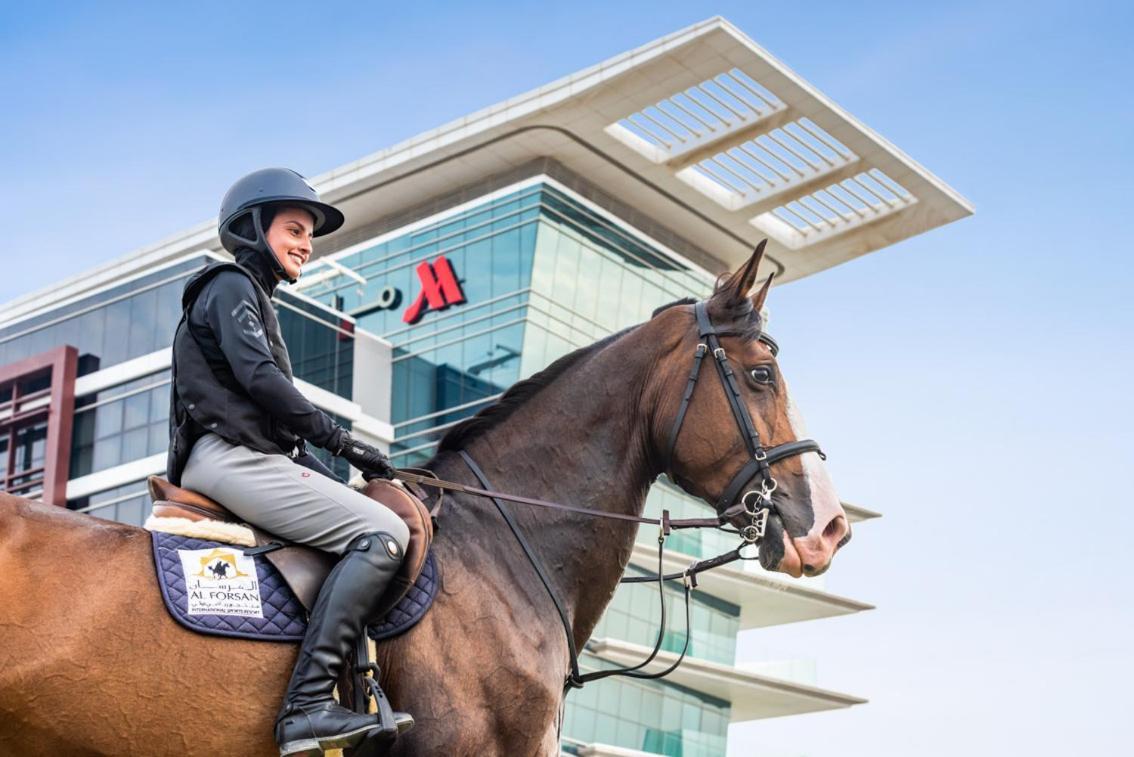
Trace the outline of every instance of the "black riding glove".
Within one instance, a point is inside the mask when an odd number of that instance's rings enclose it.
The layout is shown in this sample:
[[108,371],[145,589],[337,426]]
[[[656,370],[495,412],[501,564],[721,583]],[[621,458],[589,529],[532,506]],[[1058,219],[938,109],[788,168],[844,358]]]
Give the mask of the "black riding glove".
[[353,438],[348,432],[343,431],[339,448],[335,451],[336,455],[344,458],[360,471],[367,480],[374,478],[384,478],[389,479],[394,477],[395,469],[390,463],[388,457],[376,448],[366,443]]

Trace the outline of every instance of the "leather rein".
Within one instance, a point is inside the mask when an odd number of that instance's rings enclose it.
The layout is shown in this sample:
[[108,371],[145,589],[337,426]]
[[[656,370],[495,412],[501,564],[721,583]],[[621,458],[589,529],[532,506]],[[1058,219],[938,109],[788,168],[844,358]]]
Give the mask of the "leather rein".
[[[616,675],[647,679],[662,678],[677,669],[687,653],[690,639],[690,598],[697,574],[739,560],[757,559],[742,555],[743,548],[760,542],[765,535],[768,517],[776,509],[772,497],[777,485],[770,466],[786,458],[814,451],[826,459],[817,442],[809,439],[793,441],[768,448],[764,447],[740,392],[736,377],[718,337],[738,333],[713,327],[703,300],[693,306],[700,340],[694,352],[693,364],[668,440],[664,469],[668,477],[688,493],[695,496],[672,470],[673,455],[706,355],[712,354],[717,373],[749,456],[713,505],[719,516],[712,518],[671,519],[667,510],[658,518],[613,513],[495,491],[479,466],[464,449],[458,453],[482,486],[476,487],[440,479],[427,470],[399,469],[394,477],[405,482],[491,499],[513,533],[556,608],[567,639],[571,666],[563,688],[581,688],[585,683]],[[661,617],[658,638],[650,655],[635,666],[580,673],[578,651],[566,609],[552,585],[545,567],[516,523],[503,501],[564,511],[589,516],[659,526],[657,575],[622,578],[619,583],[657,583],[661,602]],[[672,529],[714,528],[740,534],[742,541],[736,548],[717,557],[694,561],[682,571],[663,574],[664,544]],[[685,644],[678,658],[667,669],[654,673],[641,672],[659,653],[667,628],[663,582],[670,580],[683,581],[685,608]],[[739,515],[747,516],[748,524],[733,532],[725,526]],[[763,331],[756,337],[778,355],[778,344]],[[739,493],[759,473],[759,488]],[[440,498],[431,513],[436,517],[441,505]]]

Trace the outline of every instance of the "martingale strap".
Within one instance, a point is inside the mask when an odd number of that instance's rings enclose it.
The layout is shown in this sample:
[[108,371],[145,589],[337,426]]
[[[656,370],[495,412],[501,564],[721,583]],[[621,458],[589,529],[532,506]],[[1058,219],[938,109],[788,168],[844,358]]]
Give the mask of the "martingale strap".
[[[565,608],[552,586],[550,579],[544,566],[516,523],[510,512],[498,497],[489,497],[492,501],[518,542],[525,555],[535,570],[540,580],[551,599],[566,633],[570,658],[571,672],[569,680],[579,678],[578,655],[573,632]],[[491,485],[482,470],[464,449],[459,451],[463,460],[485,489],[490,489]]]
[[[679,658],[664,670],[654,673],[639,672],[655,659],[661,648],[667,627],[664,588],[664,581],[676,577],[663,575],[664,542],[669,530],[664,524],[659,528],[658,567],[657,575],[623,582],[636,583],[646,581],[657,582],[659,588],[661,623],[654,647],[647,658],[635,666],[597,671],[581,675],[578,659],[578,652],[569,618],[562,602],[552,585],[546,569],[520,529],[509,511],[497,497],[490,497],[516,539],[540,580],[554,605],[564,630],[567,641],[569,656],[569,672],[564,685],[565,691],[571,688],[581,688],[585,683],[615,675],[648,679],[664,677],[677,668],[685,657],[690,641],[690,603],[693,581],[687,576],[684,582],[684,595],[686,610],[686,624],[685,643]],[[488,490],[492,487],[485,474],[466,451],[459,450],[461,457],[484,488]],[[724,563],[707,561],[703,570]]]

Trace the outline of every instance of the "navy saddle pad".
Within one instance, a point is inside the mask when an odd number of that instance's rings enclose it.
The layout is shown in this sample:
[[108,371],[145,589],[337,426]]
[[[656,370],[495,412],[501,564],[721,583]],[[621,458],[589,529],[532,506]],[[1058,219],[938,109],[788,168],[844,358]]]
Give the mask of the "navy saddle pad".
[[[301,641],[306,631],[306,611],[273,564],[263,557],[243,555],[243,547],[160,532],[152,532],[152,545],[159,585],[167,609],[175,620],[183,626],[198,633],[257,640],[290,642]],[[430,608],[439,587],[439,573],[432,552],[427,557],[418,580],[403,599],[381,621],[368,628],[371,639],[380,640],[401,634],[417,623]]]

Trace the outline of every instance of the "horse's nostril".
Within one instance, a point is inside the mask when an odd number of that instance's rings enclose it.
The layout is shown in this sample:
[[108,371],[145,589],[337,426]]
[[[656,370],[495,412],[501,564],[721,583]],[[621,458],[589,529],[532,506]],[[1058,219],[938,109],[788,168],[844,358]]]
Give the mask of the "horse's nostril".
[[810,575],[814,573],[815,569],[813,565],[809,564],[804,564],[803,569],[804,573]]

